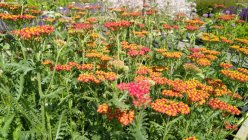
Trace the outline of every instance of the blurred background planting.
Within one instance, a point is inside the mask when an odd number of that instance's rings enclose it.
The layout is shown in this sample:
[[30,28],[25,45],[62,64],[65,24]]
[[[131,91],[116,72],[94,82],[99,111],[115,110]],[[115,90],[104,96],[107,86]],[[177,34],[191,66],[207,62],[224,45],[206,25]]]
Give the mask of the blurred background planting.
[[225,6],[225,8],[234,9],[239,6],[240,7],[242,7],[247,8],[248,6],[248,0],[196,0],[197,6],[197,13],[200,15],[202,15],[209,12],[209,11],[213,9],[214,4],[224,4]]

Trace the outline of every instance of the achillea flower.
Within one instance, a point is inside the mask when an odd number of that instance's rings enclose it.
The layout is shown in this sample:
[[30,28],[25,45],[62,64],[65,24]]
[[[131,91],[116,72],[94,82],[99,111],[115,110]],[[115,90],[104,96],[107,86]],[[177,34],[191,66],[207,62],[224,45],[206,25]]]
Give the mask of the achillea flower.
[[114,22],[106,22],[104,25],[105,27],[113,31],[123,28],[126,28],[132,25],[132,23],[128,21],[122,20],[124,21]]
[[210,66],[211,65],[211,61],[207,60],[209,59],[203,58],[199,58],[201,59],[197,59],[196,62],[198,65],[203,66]]
[[98,21],[97,18],[91,17],[89,18],[87,18],[86,21],[88,21],[90,23],[96,23]]
[[152,66],[152,71],[155,72],[160,72],[168,70],[168,67],[162,66]]
[[204,103],[206,99],[210,96],[209,93],[204,90],[203,90],[191,89],[193,90],[188,90],[186,93],[189,101],[194,102],[199,102]]
[[229,122],[224,122],[225,128],[225,129],[230,130],[237,130],[238,128],[238,126],[234,124],[230,124]]
[[94,65],[92,64],[83,64],[77,67],[79,68],[77,69],[82,70],[88,70],[89,71],[94,69]]
[[94,75],[95,74],[90,73],[88,74],[80,74],[78,78],[77,77],[78,81],[79,81],[83,83],[87,83],[91,82],[94,83],[99,84],[101,81],[97,79]]
[[235,17],[235,15],[222,15],[217,18],[224,21],[233,20]]
[[188,105],[183,103],[184,102],[176,102],[168,100],[164,98],[160,99],[158,99],[151,103],[151,105],[152,109],[153,109],[157,112],[159,112],[165,114],[169,116],[177,116],[179,113],[184,114],[189,114],[190,110],[189,106]]
[[205,58],[205,55],[200,52],[194,52],[187,57],[193,59],[201,58]]
[[24,39],[29,39],[38,37],[50,34],[51,33],[55,30],[54,29],[52,26],[46,25],[44,26],[30,27],[24,28],[20,30],[18,30],[12,31],[12,33],[17,35],[18,36],[19,36]]
[[223,43],[232,44],[234,42],[230,40],[229,40],[225,37],[220,37],[220,38]]
[[221,67],[225,69],[229,69],[234,66],[230,63],[224,63],[222,62],[218,65]]
[[163,27],[165,29],[170,30],[174,28],[168,24],[164,24]]
[[132,97],[134,105],[138,107],[142,106],[145,107],[146,107],[146,105],[150,103],[150,96],[149,98],[150,86],[151,86],[149,82],[147,81],[143,81],[139,82],[136,83],[134,82],[128,83],[121,83],[117,85],[117,88],[121,90],[126,90],[128,91],[130,96]]
[[162,55],[167,58],[178,59],[181,57],[182,57],[182,53],[180,52],[164,52]]
[[204,54],[215,55],[219,55],[221,53],[218,51],[212,50],[208,50],[207,49],[200,51]]
[[105,103],[100,105],[99,104],[97,111],[98,113],[103,114],[107,114],[110,110],[109,106]]
[[147,75],[151,73],[152,71],[152,70],[145,66],[141,66],[137,68],[136,74],[141,75]]
[[80,32],[78,33],[89,30],[93,28],[93,25],[92,24],[84,23],[73,23],[70,28],[68,32],[71,33],[75,33]]
[[248,69],[244,68],[237,68],[238,71],[247,75],[248,75]]
[[203,41],[214,42],[219,42],[219,37],[215,36],[217,35],[207,33],[203,33],[201,37],[201,38]]
[[55,22],[55,18],[44,18],[43,21],[50,22],[51,23]]
[[117,115],[117,119],[122,125],[126,126],[132,123],[134,119],[135,115],[134,111],[132,110],[128,111],[125,111],[121,112]]
[[199,29],[199,27],[194,25],[189,25],[185,26],[186,29],[191,32],[195,31]]
[[246,44],[247,46],[248,42],[248,39],[236,38],[235,41],[237,41],[243,44]]
[[156,52],[160,54],[162,54],[168,50],[164,49],[155,49]]
[[14,21],[23,20],[31,20],[35,18],[35,16],[29,15],[18,15],[4,14],[0,13],[0,19],[5,20],[10,20]]
[[200,26],[204,24],[204,22],[198,19],[193,19],[191,20],[185,20],[186,23],[190,25],[200,25]]
[[73,68],[71,66],[67,64],[63,65],[57,64],[59,65],[57,65],[52,68],[59,72],[60,71],[69,71]]
[[52,61],[50,60],[44,60],[42,63],[42,65],[51,65],[52,63]]
[[148,53],[150,50],[149,48],[141,46],[140,45],[138,49],[129,49],[127,53],[129,56],[133,57],[142,56]]
[[162,93],[162,95],[170,97],[182,97],[184,96],[180,93],[172,90],[163,90]]
[[236,107],[229,104],[216,98],[213,98],[209,100],[208,104],[211,108],[215,110],[218,109],[219,109],[223,111],[227,112],[234,115],[238,115],[240,114],[240,110]]
[[248,82],[248,75],[242,73],[237,71],[231,70],[223,70],[219,71],[222,72],[220,73],[231,79],[236,81],[243,82]]
[[214,55],[205,55],[205,59],[206,58],[212,61],[216,60],[218,57]]

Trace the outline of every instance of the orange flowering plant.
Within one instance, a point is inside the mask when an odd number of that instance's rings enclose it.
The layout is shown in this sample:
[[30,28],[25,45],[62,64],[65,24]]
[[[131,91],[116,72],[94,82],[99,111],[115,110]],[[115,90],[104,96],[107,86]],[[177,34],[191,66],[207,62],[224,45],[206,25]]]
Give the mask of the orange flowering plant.
[[151,3],[143,3],[142,9],[133,9],[129,6],[119,7],[111,7],[106,2],[91,3],[73,2],[64,8],[48,3],[53,8],[48,11],[43,11],[42,7],[38,7],[0,3],[0,11],[6,11],[0,14],[0,124],[0,139],[106,139],[119,139],[158,140],[162,139],[183,140],[211,140],[226,139],[234,135],[242,124],[241,120],[246,118],[246,104],[248,87],[247,48],[248,41],[246,34],[241,32],[247,26],[247,22],[241,21],[237,15],[231,15],[216,13],[214,17],[202,18],[197,16],[191,17],[186,13],[176,13],[172,16],[166,15],[162,9]]

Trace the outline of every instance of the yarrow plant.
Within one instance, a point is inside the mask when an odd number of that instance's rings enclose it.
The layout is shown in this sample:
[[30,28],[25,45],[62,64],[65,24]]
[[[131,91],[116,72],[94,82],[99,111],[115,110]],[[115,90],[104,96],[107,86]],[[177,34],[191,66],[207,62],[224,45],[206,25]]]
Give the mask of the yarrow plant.
[[[162,139],[179,140],[209,140],[228,139],[236,134],[247,115],[246,109],[248,73],[247,65],[248,43],[246,28],[248,24],[243,17],[244,11],[237,15],[232,12],[223,12],[225,6],[217,4],[204,18],[194,13],[195,3],[187,3],[189,9],[185,8],[171,9],[170,5],[176,5],[180,7],[186,5],[185,1],[177,0],[170,3],[160,0],[155,2],[149,1],[113,1],[117,6],[110,6],[108,1],[96,2],[85,0],[78,0],[77,2],[59,1],[35,3],[29,1],[18,4],[0,3],[0,88],[0,139],[35,139],[39,140],[64,139],[119,139],[158,140]],[[170,13],[162,10],[165,6]],[[141,7],[134,7],[137,3]]]

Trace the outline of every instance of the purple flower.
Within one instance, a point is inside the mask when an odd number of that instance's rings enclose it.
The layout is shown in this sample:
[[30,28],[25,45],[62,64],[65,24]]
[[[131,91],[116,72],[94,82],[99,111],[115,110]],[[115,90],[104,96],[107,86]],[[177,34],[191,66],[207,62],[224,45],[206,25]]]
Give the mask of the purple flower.
[[226,10],[225,12],[226,14],[230,14],[232,12],[230,10]]
[[227,8],[223,11],[225,14],[231,15],[232,14],[236,14],[238,9],[238,7],[236,6],[231,6]]
[[204,17],[208,18],[208,14],[203,14],[203,18]]
[[69,9],[66,7],[59,7],[58,10],[58,12],[65,15],[69,14]]
[[248,8],[244,8],[246,9],[243,9],[239,15],[240,17],[240,19],[248,21]]

